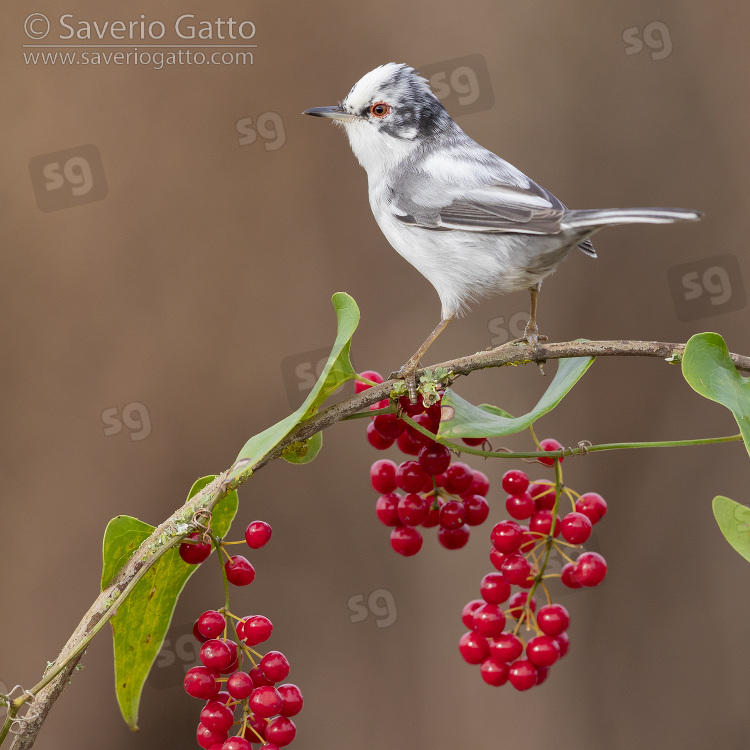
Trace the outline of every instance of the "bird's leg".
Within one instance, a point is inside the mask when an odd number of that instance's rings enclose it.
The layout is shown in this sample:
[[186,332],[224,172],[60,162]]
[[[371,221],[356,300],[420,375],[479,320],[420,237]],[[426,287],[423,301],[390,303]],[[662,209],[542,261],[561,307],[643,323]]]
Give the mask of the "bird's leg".
[[547,340],[547,336],[538,334],[538,329],[536,321],[537,302],[538,294],[540,289],[541,283],[537,284],[529,288],[530,296],[530,318],[525,328],[523,338],[520,340],[527,342],[533,346],[537,347],[539,340],[543,341]]
[[452,319],[452,317],[444,317],[426,340],[415,353],[397,372],[391,373],[390,378],[404,379],[406,384],[411,404],[417,403],[416,371],[419,367],[421,358],[440,333],[441,333]]

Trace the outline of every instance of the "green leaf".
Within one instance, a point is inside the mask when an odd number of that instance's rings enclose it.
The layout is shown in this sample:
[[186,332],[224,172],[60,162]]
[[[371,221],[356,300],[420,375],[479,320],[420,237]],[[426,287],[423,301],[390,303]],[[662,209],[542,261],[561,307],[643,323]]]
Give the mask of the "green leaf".
[[[133,731],[137,731],[138,708],[143,686],[166,635],[178,597],[189,577],[194,573],[198,566],[187,564],[180,558],[178,548],[174,547],[166,552],[148,571],[117,608],[117,612],[111,620],[114,641],[115,683],[117,698],[123,717]],[[103,590],[146,538],[154,531],[154,527],[129,516],[117,516],[108,525],[104,537],[102,586]],[[237,511],[238,501],[236,492],[231,492],[216,505],[212,514],[211,529],[219,536],[225,536]],[[188,500],[215,479],[214,475],[197,480],[188,496]]]
[[713,499],[712,507],[714,515],[721,532],[732,547],[743,557],[750,562],[750,508],[723,496],[718,496]]
[[282,457],[287,461],[294,464],[305,464],[311,462],[318,454],[322,446],[322,431],[314,434],[311,438],[301,442],[296,442],[286,448],[282,453]]
[[[303,404],[293,413],[284,419],[249,439],[238,455],[234,465],[229,473],[228,481],[232,480],[252,469],[255,463],[289,434],[298,424],[316,413],[320,405],[336,390],[344,383],[354,377],[356,373],[351,364],[349,355],[352,336],[358,325],[360,313],[354,299],[346,293],[335,293],[332,300],[337,317],[337,336],[326,364],[318,380]],[[306,463],[316,456],[322,444],[322,439],[318,439],[312,446],[307,455],[301,460],[283,456],[292,463]]]
[[719,403],[731,410],[739,426],[746,448],[750,454],[750,380],[740,375],[731,359],[724,339],[718,334],[709,332],[694,335],[687,343],[682,360],[682,373],[689,385],[702,396]]
[[[583,375],[595,358],[577,358],[561,359],[555,376],[544,394],[532,411],[525,415],[513,418],[501,409],[489,405],[475,406],[459,396],[451,388],[447,389],[442,399],[443,415],[438,433],[440,437],[450,438],[507,436],[526,429],[539,418],[553,409]],[[446,419],[446,407],[453,407],[453,416]]]

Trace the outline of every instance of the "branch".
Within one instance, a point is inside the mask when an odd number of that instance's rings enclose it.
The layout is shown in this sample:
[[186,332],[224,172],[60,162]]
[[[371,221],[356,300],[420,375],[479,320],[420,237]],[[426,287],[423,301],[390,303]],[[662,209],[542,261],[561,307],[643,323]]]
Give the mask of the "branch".
[[[176,511],[154,531],[119,572],[110,585],[100,594],[60,653],[50,674],[31,690],[36,695],[28,710],[31,719],[22,721],[22,730],[15,738],[10,750],[25,750],[31,748],[52,705],[64,688],[87,645],[92,638],[116,612],[117,605],[132,589],[154,563],[168,550],[180,543],[183,535],[176,532],[176,525],[191,522],[194,512],[202,508],[209,510],[230,491],[235,489],[251,475],[246,471],[241,477],[228,483],[220,476]],[[553,359],[588,356],[640,356],[670,359],[670,363],[680,362],[686,344],[634,341],[575,341],[540,345],[536,350],[528,344],[510,343],[498,348],[434,365],[430,369],[445,367],[457,375],[467,375],[476,370],[502,366],[544,362]],[[287,446],[310,437],[323,429],[388,397],[395,380],[389,380],[332,406],[301,423],[252,467],[254,472],[279,456]],[[738,370],[750,374],[750,357],[732,354],[731,358]]]

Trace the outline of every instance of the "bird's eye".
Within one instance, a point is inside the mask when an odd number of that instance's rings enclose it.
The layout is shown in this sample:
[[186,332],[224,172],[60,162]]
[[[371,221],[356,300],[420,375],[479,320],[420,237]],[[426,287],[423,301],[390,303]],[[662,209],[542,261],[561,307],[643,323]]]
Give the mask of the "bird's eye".
[[385,117],[390,113],[391,109],[390,105],[384,102],[375,102],[370,108],[370,113],[375,117],[381,119]]

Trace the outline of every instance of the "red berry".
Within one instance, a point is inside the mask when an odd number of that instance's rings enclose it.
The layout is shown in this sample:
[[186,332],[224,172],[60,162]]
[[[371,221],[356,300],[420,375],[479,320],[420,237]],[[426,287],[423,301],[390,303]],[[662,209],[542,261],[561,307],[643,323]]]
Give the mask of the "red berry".
[[487,438],[462,438],[463,442],[467,445],[471,447],[475,447],[480,446],[484,443]]
[[501,570],[501,566],[506,556],[504,553],[498,552],[498,550],[492,547],[489,555],[490,561],[495,569],[499,571]]
[[490,486],[488,477],[482,472],[478,470],[474,470],[472,476],[472,482],[468,490],[463,494],[475,494],[483,496],[487,495]]
[[499,662],[491,657],[482,662],[480,669],[480,673],[483,680],[488,684],[494,686],[501,686],[507,682],[509,674],[509,666],[505,663]]
[[282,699],[282,706],[279,713],[283,716],[290,717],[299,713],[303,706],[303,698],[300,690],[295,684],[287,683],[277,687],[278,692]]
[[[521,617],[528,599],[528,592],[524,591],[514,593],[510,598],[509,605],[510,614],[517,619]],[[529,606],[532,612],[536,612],[536,601],[532,598],[529,604]]]
[[390,402],[388,398],[387,398],[374,403],[369,406],[369,410],[377,410],[384,409],[390,406]]
[[526,653],[528,660],[537,667],[548,667],[554,664],[558,659],[560,655],[560,647],[556,639],[548,635],[542,635],[531,639],[527,644]]
[[[534,512],[529,521],[529,531],[534,534],[546,536],[552,534],[553,517],[551,510],[538,510]],[[554,525],[554,537],[560,536],[561,524],[559,516],[555,516]]]
[[202,710],[200,714],[200,720],[203,726],[216,733],[227,733],[233,723],[234,717],[233,710],[229,708],[223,703],[211,699]]
[[[561,450],[563,446],[555,439],[547,439],[540,441],[540,451],[557,451]],[[536,459],[542,464],[550,467],[554,465],[554,458],[548,457]],[[564,458],[559,458],[561,464]]]
[[[379,384],[384,382],[383,376],[375,371],[365,371],[360,374],[360,376],[375,383]],[[368,384],[355,380],[354,388],[356,395],[372,387]]]
[[[280,747],[286,746],[292,742],[296,734],[296,727],[292,720],[283,716],[277,716],[268,723],[266,727],[265,736],[269,743],[274,743]],[[269,750],[269,746],[265,745],[263,750]]]
[[574,589],[583,587],[582,585],[578,580],[576,573],[576,565],[573,563],[566,563],[561,570],[561,581],[566,587]]
[[230,641],[223,639],[212,639],[207,641],[201,646],[200,653],[200,659],[204,666],[218,670],[221,670],[227,667],[232,663],[235,653],[230,647]]
[[454,530],[463,526],[466,520],[466,513],[463,503],[456,501],[449,501],[444,504],[440,510],[439,519],[440,526],[444,529],[449,530]]
[[238,586],[243,586],[251,584],[255,577],[255,570],[248,560],[243,555],[235,555],[225,562],[224,566],[229,583]]
[[383,439],[393,441],[399,437],[406,429],[406,424],[394,414],[382,414],[374,417],[372,424],[376,430]]
[[382,494],[392,493],[396,488],[396,465],[393,461],[386,459],[381,459],[373,463],[370,469],[370,474],[371,484],[374,490]]
[[504,602],[509,598],[511,591],[511,586],[505,579],[501,573],[488,573],[482,579],[480,586],[481,595],[486,602],[492,604],[500,604]]
[[530,518],[532,514],[536,511],[536,503],[527,493],[519,495],[511,495],[506,498],[506,509],[511,517],[520,520]]
[[538,538],[531,534],[528,527],[522,525],[520,526],[523,535],[521,544],[519,550],[521,553],[525,554],[533,549],[538,544]]
[[522,691],[527,690],[537,684],[538,675],[535,667],[529,660],[517,660],[509,667],[509,681],[517,690]]
[[491,639],[489,645],[491,657],[496,660],[503,663],[513,662],[520,657],[523,652],[524,647],[522,642],[517,636],[510,632],[505,632]]
[[607,572],[607,565],[605,559],[599,554],[595,552],[586,552],[579,556],[576,561],[576,578],[583,586],[590,587],[598,586],[604,579]]
[[430,528],[437,526],[439,523],[439,512],[444,502],[439,498],[427,497],[429,504],[430,502],[428,515],[426,519],[422,524],[423,527]]
[[481,607],[485,602],[480,599],[469,601],[463,608],[462,613],[462,621],[467,628],[473,629],[473,615],[477,608]]
[[518,553],[512,553],[505,556],[501,565],[500,572],[510,584],[519,584],[526,581],[530,571],[530,565],[524,556]]
[[485,637],[493,637],[501,634],[505,626],[505,617],[502,611],[497,605],[486,603],[475,609],[473,616],[473,629]]
[[422,446],[411,438],[410,434],[406,431],[400,435],[397,441],[397,445],[402,452],[408,455],[417,456]]
[[[537,679],[536,686],[540,685],[546,680],[548,676],[550,671],[550,667],[544,667],[536,666],[537,674]],[[266,748],[263,750],[271,750],[270,748]]]
[[399,404],[402,411],[409,416],[412,417],[422,413],[424,409],[423,399],[420,395],[416,404],[412,404],[408,395],[400,396]]
[[242,634],[243,641],[249,646],[255,646],[267,640],[270,636],[274,627],[271,622],[267,617],[259,615],[246,617],[242,622],[243,629]]
[[188,695],[197,698],[206,700],[212,697],[216,689],[217,684],[216,681],[217,673],[212,669],[205,666],[197,666],[190,669],[186,674],[184,680],[184,688]]
[[569,649],[569,645],[570,641],[567,633],[563,632],[556,636],[555,637],[560,647],[560,658],[566,655]]
[[426,415],[438,426],[442,418],[442,404],[441,406],[442,392],[438,401],[434,403],[429,407],[425,409]]
[[446,549],[458,549],[464,547],[468,542],[470,535],[470,531],[467,524],[457,529],[449,530],[442,527],[438,530],[437,537],[439,543]]
[[269,651],[261,660],[259,666],[266,677],[274,682],[280,681],[284,679],[288,676],[290,670],[289,663],[285,656],[280,651]]
[[[220,747],[220,750],[252,750],[252,745],[249,740],[238,736],[228,738]],[[270,750],[267,744],[266,750]],[[214,748],[209,749],[214,750]]]
[[575,504],[576,511],[587,516],[593,524],[597,523],[607,512],[607,504],[600,494],[591,492],[581,495]]
[[224,616],[217,611],[210,610],[203,613],[197,620],[197,628],[205,640],[216,638],[219,634],[223,633],[226,623]]
[[266,720],[260,717],[253,717],[248,720],[246,729],[244,733],[244,738],[256,743],[259,741],[258,736],[265,739],[265,733],[267,725]]
[[254,686],[250,676],[247,672],[238,671],[231,675],[228,679],[226,684],[229,695],[234,699],[241,700],[248,697],[254,691]]
[[491,541],[494,548],[500,552],[506,554],[516,552],[522,543],[523,533],[520,526],[513,521],[505,520],[496,524],[491,533]]
[[249,701],[249,706],[255,715],[265,718],[269,718],[279,713],[282,706],[282,699],[275,687],[269,686],[261,686],[252,691]]
[[479,495],[465,495],[463,498],[463,503],[466,515],[466,523],[470,526],[477,526],[482,524],[487,518],[489,514],[489,505],[483,496]]
[[447,470],[451,462],[451,455],[449,450],[444,446],[435,442],[428,445],[423,446],[419,453],[418,460],[420,466],[425,473],[430,476],[437,476]]
[[250,670],[249,674],[252,680],[255,687],[266,685],[274,685],[274,681],[267,678],[261,669],[259,665]]
[[429,501],[425,498],[417,494],[411,493],[400,499],[398,503],[397,514],[401,524],[408,526],[417,526],[425,521],[429,512]]
[[552,636],[556,636],[568,629],[570,622],[570,617],[566,608],[559,604],[549,604],[541,607],[536,616],[538,626],[545,635]]
[[197,640],[202,643],[209,639],[202,635],[198,629],[199,620],[196,620],[193,626],[193,634],[196,639]]
[[399,525],[398,505],[402,497],[395,493],[389,493],[379,497],[376,503],[376,513],[379,520],[385,525],[391,527]]
[[590,536],[592,529],[592,523],[588,517],[582,513],[576,512],[570,512],[562,519],[561,526],[562,537],[568,542],[572,544],[583,544]]
[[[217,690],[211,698],[210,700],[217,701],[226,705],[228,705],[232,700],[232,695],[227,691]],[[217,689],[221,685],[217,684]]]
[[367,426],[366,433],[366,439],[371,446],[378,450],[385,450],[392,446],[395,440],[385,440],[375,429],[374,423],[370,422]]
[[509,495],[519,495],[525,493],[529,485],[529,478],[525,472],[518,470],[509,470],[502,476],[502,487]]
[[419,552],[423,543],[423,539],[421,534],[417,529],[407,526],[397,526],[392,531],[390,535],[390,543],[393,550],[398,553],[404,556],[411,556]]
[[428,477],[417,461],[410,460],[402,463],[395,469],[395,482],[398,487],[407,493],[414,492],[420,492],[424,487]]
[[231,660],[227,666],[218,668],[221,674],[230,674],[236,671],[239,667],[239,653],[237,643],[231,640],[225,640],[226,644],[229,649],[231,657]]
[[556,496],[555,486],[539,482],[530,485],[527,492],[535,501],[537,510],[550,510],[554,507]]
[[[192,544],[184,542],[179,546],[179,554],[183,561],[189,564],[198,564],[207,559],[211,552],[212,546],[210,542],[206,544],[202,542]],[[197,540],[202,539],[202,532],[193,532],[186,537],[186,539]]]
[[454,462],[445,472],[445,478],[444,487],[446,491],[452,494],[460,495],[467,492],[472,484],[473,472],[471,468],[466,464],[462,462]]
[[272,535],[272,528],[268,523],[258,520],[249,524],[245,531],[245,538],[249,547],[255,550],[262,548],[270,539]]
[[215,732],[206,727],[201,723],[199,723],[196,734],[198,743],[204,750],[209,750],[213,745],[223,743],[228,737],[227,732]]
[[462,656],[467,663],[472,664],[478,664],[485,660],[489,654],[489,645],[487,639],[478,633],[473,632],[468,632],[461,636],[459,643],[459,649]]
[[[439,424],[433,421],[427,413],[423,413],[415,416],[412,420],[425,429],[434,434],[438,431]],[[413,442],[417,443],[421,446],[433,443],[433,439],[419,431],[410,425],[407,425],[407,433]]]

